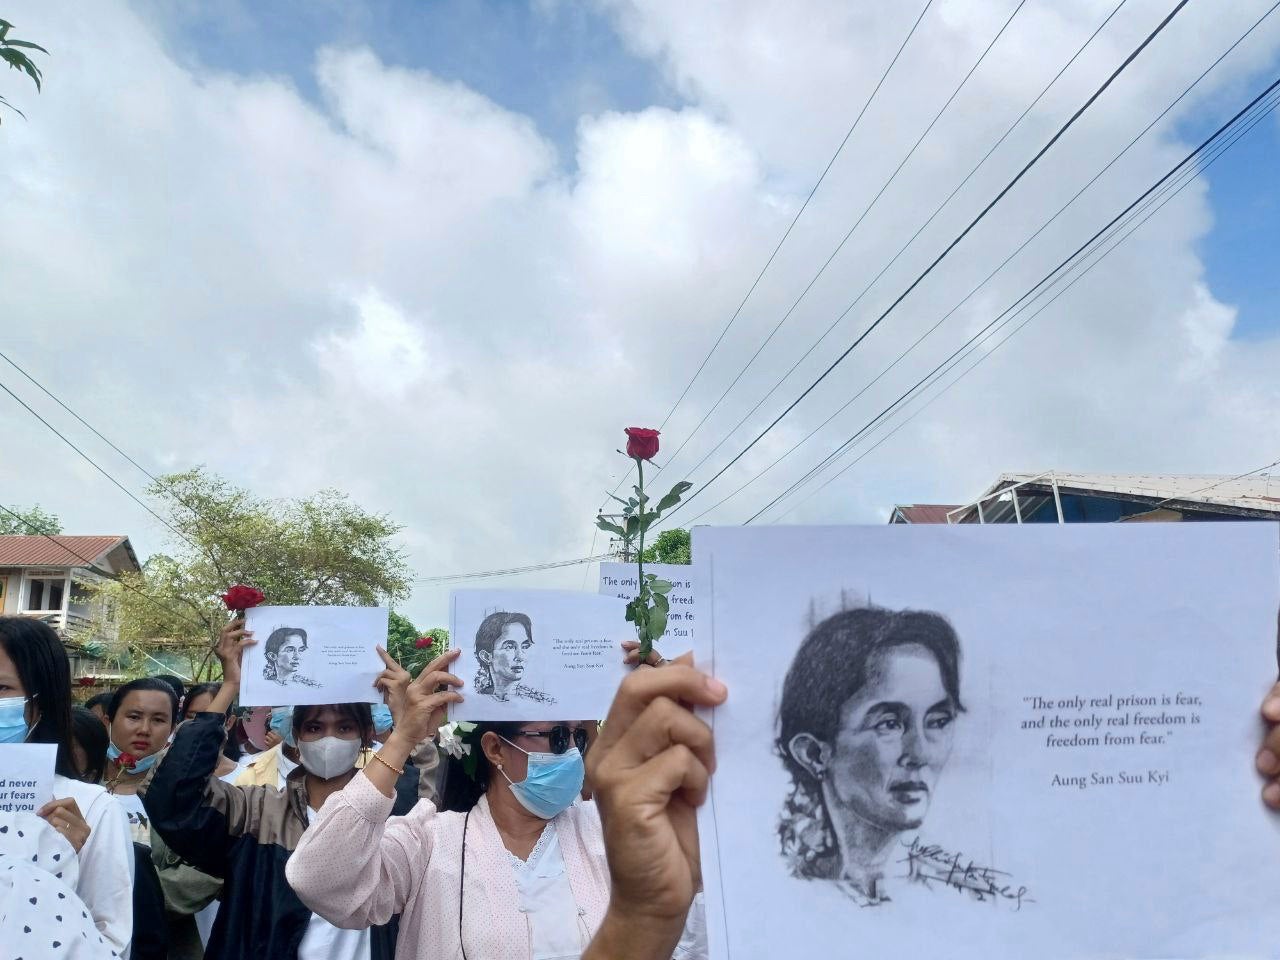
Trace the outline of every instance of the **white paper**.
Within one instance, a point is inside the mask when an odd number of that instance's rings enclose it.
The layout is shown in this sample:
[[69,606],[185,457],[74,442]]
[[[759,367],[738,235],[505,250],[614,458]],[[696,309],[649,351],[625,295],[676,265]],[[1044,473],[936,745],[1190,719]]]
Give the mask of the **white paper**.
[[[696,613],[694,571],[693,565],[646,563],[644,567],[645,572],[672,583],[672,589],[667,596],[670,605],[666,633],[654,644],[662,655],[671,659],[693,648]],[[629,601],[637,595],[637,568],[635,563],[600,563],[599,593]]]
[[244,650],[240,702],[241,706],[287,706],[357,702],[380,703],[383,696],[372,685],[384,666],[374,647],[387,643],[388,609],[383,607],[261,606],[246,611],[246,628],[254,633],[255,643]]
[[0,813],[33,813],[53,798],[52,786],[55,768],[57,747],[53,744],[33,743],[0,744]]
[[[1257,708],[1276,677],[1280,558],[1276,524],[1222,523],[697,529],[694,556],[707,570],[698,658],[729,686],[730,700],[711,714],[719,763],[700,825],[712,958],[883,956],[971,959],[1275,957],[1280,937],[1280,819],[1263,808],[1254,761],[1262,730]],[[888,611],[934,611],[953,626],[961,651],[958,691],[964,712],[951,706],[939,658],[905,638],[939,634],[936,620],[848,612],[870,604]],[[811,629],[839,613],[828,653],[796,656]],[[857,651],[873,627],[895,643],[872,657],[859,687]],[[783,687],[795,663],[796,679],[783,711]]]
[[451,595],[451,645],[462,651],[452,670],[467,683],[461,690],[465,701],[450,707],[449,719],[471,721],[598,720],[604,718],[626,670],[621,642],[634,638],[634,628],[625,619],[625,600],[573,591],[528,590],[456,590]]

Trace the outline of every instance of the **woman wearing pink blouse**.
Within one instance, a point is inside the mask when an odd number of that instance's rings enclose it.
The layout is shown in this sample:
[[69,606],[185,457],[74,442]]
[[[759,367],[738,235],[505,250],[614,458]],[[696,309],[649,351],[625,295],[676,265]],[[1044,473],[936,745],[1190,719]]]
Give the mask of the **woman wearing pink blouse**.
[[448,703],[460,702],[462,681],[446,670],[458,651],[450,651],[427,667],[416,681],[383,652],[387,668],[378,678],[395,718],[394,730],[372,762],[322,808],[288,863],[287,878],[302,902],[337,926],[355,928],[382,923],[400,914],[397,957],[578,960],[601,925],[608,904],[610,884],[600,820],[595,803],[581,801],[586,724],[581,721],[484,724],[466,737],[477,756],[473,776],[465,774],[461,760],[452,758],[441,809],[422,801],[404,817],[390,817],[396,774],[416,744],[435,736]]

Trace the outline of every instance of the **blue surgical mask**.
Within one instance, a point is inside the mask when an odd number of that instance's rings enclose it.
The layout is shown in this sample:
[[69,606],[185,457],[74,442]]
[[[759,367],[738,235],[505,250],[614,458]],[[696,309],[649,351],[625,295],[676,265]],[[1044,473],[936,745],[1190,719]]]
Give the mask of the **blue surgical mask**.
[[571,806],[580,795],[585,777],[583,758],[576,746],[561,754],[527,752],[509,741],[505,741],[528,756],[527,776],[521,782],[514,782],[502,772],[518,802],[533,815],[545,820],[551,820]]
[[9,744],[25,742],[30,735],[30,729],[26,721],[25,714],[27,699],[20,697],[0,698],[0,743]]
[[[159,757],[159,752],[143,758],[137,759],[134,765],[128,769],[130,773],[140,773],[148,771],[156,762]],[[117,761],[121,757],[124,752],[118,749],[113,742],[109,742],[107,753],[108,758],[113,761]]]
[[297,745],[293,730],[293,707],[274,707],[272,711],[269,725],[271,730],[275,732],[287,746],[296,747]]
[[385,734],[390,731],[393,725],[393,719],[392,714],[389,708],[386,704],[376,704],[371,707],[372,720],[374,729],[376,734],[381,735]]

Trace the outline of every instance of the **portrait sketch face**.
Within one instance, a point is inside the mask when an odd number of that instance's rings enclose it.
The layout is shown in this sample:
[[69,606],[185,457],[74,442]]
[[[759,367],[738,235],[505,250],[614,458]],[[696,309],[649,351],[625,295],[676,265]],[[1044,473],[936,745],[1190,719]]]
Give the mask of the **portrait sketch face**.
[[897,611],[864,607],[840,612],[815,625],[801,645],[783,682],[777,750],[792,778],[792,789],[779,821],[781,848],[795,876],[847,880],[875,903],[882,897],[878,889],[901,833],[921,828],[930,807],[938,778],[950,755],[956,717],[959,711],[959,642],[954,630],[940,614],[924,611]]
[[307,648],[307,635],[305,629],[294,627],[281,627],[274,630],[268,638],[264,651],[264,661],[263,676],[282,685],[297,682],[301,676],[299,672],[303,653]]
[[476,632],[475,651],[478,667],[475,685],[476,692],[504,701],[515,697],[538,698],[541,694],[527,685],[525,680],[535,646],[532,621],[526,614],[517,612],[495,612],[485,617]]

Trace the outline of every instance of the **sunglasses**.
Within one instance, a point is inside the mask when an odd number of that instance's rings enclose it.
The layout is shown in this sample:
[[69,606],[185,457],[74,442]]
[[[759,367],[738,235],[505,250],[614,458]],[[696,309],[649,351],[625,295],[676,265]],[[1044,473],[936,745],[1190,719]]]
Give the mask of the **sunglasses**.
[[545,738],[548,743],[549,752],[556,755],[564,754],[569,748],[571,744],[577,747],[580,753],[586,753],[588,738],[587,731],[583,728],[572,729],[565,725],[557,725],[546,731],[519,731],[516,735],[520,737]]

